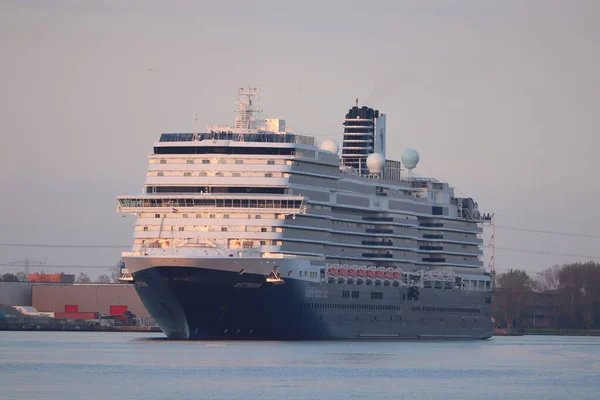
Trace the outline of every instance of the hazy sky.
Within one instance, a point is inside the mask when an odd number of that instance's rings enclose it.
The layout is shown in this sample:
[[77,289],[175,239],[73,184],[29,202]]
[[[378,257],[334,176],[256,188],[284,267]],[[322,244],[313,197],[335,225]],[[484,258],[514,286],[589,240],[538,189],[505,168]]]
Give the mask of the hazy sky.
[[[363,1],[82,1],[1,1],[0,6],[0,168],[0,243],[131,245],[133,218],[116,215],[116,195],[140,193],[152,144],[162,132],[192,131],[194,114],[198,113],[200,125],[232,122],[236,87],[252,84],[261,87],[261,105],[267,117],[280,117],[297,130],[341,141],[341,121],[357,96],[362,103],[387,113],[388,157],[399,159],[403,146],[418,148],[422,159],[417,171],[423,176],[437,174],[457,188],[458,195],[475,197],[483,212],[496,212],[499,226],[589,235],[596,237],[563,236],[497,229],[497,247],[589,256],[599,260],[600,192],[598,121],[600,114],[600,1]],[[114,265],[121,250],[0,247],[0,264],[27,258],[59,265]],[[498,250],[497,269],[524,268],[533,273],[554,264],[587,259]],[[96,276],[105,270],[89,269],[90,275]]]

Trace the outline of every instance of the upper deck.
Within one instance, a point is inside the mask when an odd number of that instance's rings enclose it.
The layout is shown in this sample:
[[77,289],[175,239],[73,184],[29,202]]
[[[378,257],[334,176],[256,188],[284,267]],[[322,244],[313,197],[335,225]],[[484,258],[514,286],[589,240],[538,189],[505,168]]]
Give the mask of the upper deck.
[[314,137],[290,133],[277,133],[257,130],[253,131],[232,129],[227,131],[213,131],[205,133],[165,133],[161,134],[158,145],[166,143],[178,142],[183,143],[207,141],[225,140],[237,142],[258,143],[264,144],[269,143],[289,143],[315,146],[315,142]]

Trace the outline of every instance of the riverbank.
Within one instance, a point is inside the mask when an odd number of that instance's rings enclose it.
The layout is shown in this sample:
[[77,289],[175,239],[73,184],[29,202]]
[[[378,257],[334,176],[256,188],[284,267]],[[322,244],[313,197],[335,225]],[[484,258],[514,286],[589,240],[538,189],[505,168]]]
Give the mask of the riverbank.
[[136,326],[114,325],[103,325],[96,320],[92,321],[82,320],[45,318],[21,317],[14,317],[0,320],[0,331],[77,331],[100,332],[162,332],[157,326]]
[[600,330],[583,330],[561,329],[511,329],[511,330],[500,328],[496,328],[494,335],[497,336],[513,336],[536,335],[570,336],[600,336]]

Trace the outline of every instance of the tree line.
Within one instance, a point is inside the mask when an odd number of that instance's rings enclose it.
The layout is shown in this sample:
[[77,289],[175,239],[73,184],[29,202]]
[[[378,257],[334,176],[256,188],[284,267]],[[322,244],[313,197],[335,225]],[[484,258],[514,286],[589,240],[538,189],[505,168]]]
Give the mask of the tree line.
[[[0,276],[0,282],[27,282],[28,280],[27,274],[23,272],[17,272],[16,274],[10,273],[6,273]],[[118,282],[118,275],[111,278],[108,274],[102,274],[93,282],[100,283],[105,283]],[[93,281],[88,274],[82,272],[76,277],[75,281],[79,283],[88,283]]]
[[533,276],[529,275],[526,271],[517,269],[499,274],[496,278],[496,285],[492,307],[492,311],[498,327],[509,328],[531,328],[540,327],[558,329],[600,329],[600,264],[593,262],[565,264],[561,266],[557,265],[548,268]]

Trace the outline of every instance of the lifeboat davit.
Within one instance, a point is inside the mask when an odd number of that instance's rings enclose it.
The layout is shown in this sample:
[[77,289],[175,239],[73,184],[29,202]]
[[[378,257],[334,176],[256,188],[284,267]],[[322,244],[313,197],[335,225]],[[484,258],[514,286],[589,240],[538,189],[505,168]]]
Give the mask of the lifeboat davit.
[[338,270],[338,283],[345,283],[348,275],[348,266],[346,265],[341,265],[339,269]]
[[366,277],[367,267],[363,265],[359,267],[356,272],[356,283],[359,284],[359,285],[364,283],[366,279]]
[[358,267],[355,265],[351,266],[350,266],[347,271],[347,283],[354,283],[356,279]]
[[384,285],[388,286],[392,284],[393,280],[393,276],[394,268],[390,267],[389,267],[385,269],[384,274]]
[[368,267],[366,273],[366,284],[368,285],[373,283],[375,279],[375,277],[376,267]]

